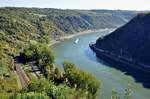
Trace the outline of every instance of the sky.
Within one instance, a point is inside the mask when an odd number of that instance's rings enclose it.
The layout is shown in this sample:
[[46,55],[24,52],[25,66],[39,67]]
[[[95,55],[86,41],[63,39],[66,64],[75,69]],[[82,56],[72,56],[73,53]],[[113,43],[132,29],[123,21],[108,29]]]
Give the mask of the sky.
[[150,10],[150,0],[0,0],[0,7],[7,7],[5,6],[10,7],[8,6],[15,7],[32,7],[49,8],[53,8],[70,9],[104,9],[119,10],[117,9],[124,10]]

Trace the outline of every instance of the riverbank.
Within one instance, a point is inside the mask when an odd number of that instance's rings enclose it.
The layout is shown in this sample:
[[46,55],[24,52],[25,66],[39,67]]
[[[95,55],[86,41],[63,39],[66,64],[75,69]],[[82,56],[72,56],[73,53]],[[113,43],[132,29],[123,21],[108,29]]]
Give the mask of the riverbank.
[[73,34],[67,35],[64,36],[59,38],[59,40],[51,40],[50,44],[48,45],[49,47],[55,44],[65,40],[65,39],[69,39],[77,36],[91,33],[96,32],[100,32],[108,30],[112,30],[110,32],[114,31],[116,29],[114,28],[106,28],[104,29],[98,29],[90,30],[86,30],[81,32],[77,32]]
[[95,52],[97,56],[103,59],[105,56],[105,60],[109,60],[107,58],[111,59],[112,61],[117,62],[120,64],[127,66],[130,66],[130,69],[132,66],[134,70],[135,68],[139,70],[141,70],[148,73],[149,75],[150,71],[150,67],[138,62],[136,62],[130,61],[122,57],[122,58],[116,55],[111,53],[112,52],[106,52],[105,50],[101,49],[100,49],[94,46],[96,45],[93,44],[89,44],[90,48]]

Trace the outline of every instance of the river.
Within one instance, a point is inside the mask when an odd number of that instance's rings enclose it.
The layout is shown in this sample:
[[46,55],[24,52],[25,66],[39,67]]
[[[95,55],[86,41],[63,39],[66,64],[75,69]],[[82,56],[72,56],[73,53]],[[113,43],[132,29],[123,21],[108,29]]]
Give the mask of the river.
[[[142,84],[143,83],[137,82],[137,81],[133,76],[119,70],[110,66],[103,61],[104,60],[98,59],[96,58],[95,54],[89,47],[89,43],[91,42],[95,42],[97,38],[104,36],[104,35],[109,33],[110,30],[106,30],[104,31],[98,32],[94,32],[90,34],[81,35],[76,37],[71,38],[64,41],[56,44],[52,46],[52,48],[54,51],[56,55],[56,62],[62,69],[61,64],[64,60],[68,60],[73,62],[81,69],[87,71],[96,76],[96,78],[100,80],[102,83],[100,90],[98,93],[98,99],[110,99],[112,90],[113,90],[117,91],[120,96],[123,96],[124,90],[124,89],[128,87],[129,83],[133,92],[131,98],[132,99],[150,99],[150,89],[144,88]],[[78,44],[74,44],[74,42],[78,37],[79,39],[79,40]],[[139,75],[139,77],[143,77],[144,76]],[[121,98],[119,99],[124,99],[122,98]]]

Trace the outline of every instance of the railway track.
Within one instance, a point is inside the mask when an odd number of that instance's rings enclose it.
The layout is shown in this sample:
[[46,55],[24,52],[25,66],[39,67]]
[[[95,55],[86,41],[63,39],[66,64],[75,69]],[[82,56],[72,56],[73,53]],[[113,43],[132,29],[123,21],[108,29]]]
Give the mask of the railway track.
[[22,68],[20,64],[16,64],[16,71],[19,77],[19,78],[22,88],[24,88],[28,85],[29,81],[29,79],[26,74]]

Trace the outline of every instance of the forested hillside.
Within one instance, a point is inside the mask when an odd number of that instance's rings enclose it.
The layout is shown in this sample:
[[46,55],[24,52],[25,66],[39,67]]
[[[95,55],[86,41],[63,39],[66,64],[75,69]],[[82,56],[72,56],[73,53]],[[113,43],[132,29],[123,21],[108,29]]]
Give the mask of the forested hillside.
[[[48,43],[51,39],[55,39],[61,36],[68,34],[75,33],[79,31],[83,31],[89,29],[111,28],[115,28],[124,24],[133,17],[135,16],[136,12],[132,11],[123,11],[99,10],[89,10],[91,11],[85,10],[87,11],[81,10],[69,10],[51,9],[25,8],[0,8],[0,38],[1,42],[0,44],[1,50],[1,54],[6,57],[8,56],[11,58],[7,58],[6,61],[7,61],[15,56],[19,51],[24,49],[28,44],[29,40],[37,40],[40,42],[44,43]],[[10,65],[10,62],[5,62],[9,63]]]
[[8,8],[0,8],[0,76],[1,74],[0,79],[1,86],[0,87],[0,92],[10,92],[18,90],[16,83],[18,83],[15,71],[14,58],[19,55],[20,52],[29,47],[29,43],[32,39],[38,42],[48,44],[52,39],[56,39],[62,36],[69,34],[77,33],[78,32],[91,29],[113,28],[116,28],[120,26],[121,26],[127,22],[136,15],[137,11],[133,11],[107,10],[69,10],[53,9],[47,8],[43,9],[35,8],[12,8],[6,7]]
[[103,38],[99,38],[96,43],[96,47],[114,55],[119,56],[117,57],[123,58],[134,63],[139,64],[144,64],[148,66],[149,66],[150,62],[150,52],[149,54],[150,46],[150,42],[149,44],[150,36],[150,14],[148,13],[141,13],[134,18],[128,23],[122,27],[118,29],[109,35]]

